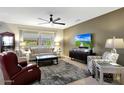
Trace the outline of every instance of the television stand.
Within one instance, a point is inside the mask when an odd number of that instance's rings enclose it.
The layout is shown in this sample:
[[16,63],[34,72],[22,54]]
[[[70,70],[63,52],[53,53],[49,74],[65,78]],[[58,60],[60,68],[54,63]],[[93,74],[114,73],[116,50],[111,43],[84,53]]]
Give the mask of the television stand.
[[72,59],[76,59],[81,60],[82,63],[87,64],[87,56],[92,55],[96,55],[96,53],[92,53],[91,50],[89,51],[85,48],[73,48],[75,49],[71,49],[69,52],[69,57]]

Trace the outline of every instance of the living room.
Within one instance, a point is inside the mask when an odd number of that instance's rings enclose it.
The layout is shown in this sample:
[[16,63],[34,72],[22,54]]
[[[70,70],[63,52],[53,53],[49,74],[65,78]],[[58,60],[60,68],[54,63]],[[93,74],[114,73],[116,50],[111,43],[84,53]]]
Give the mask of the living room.
[[[1,48],[1,55],[0,60],[1,64],[0,77],[0,85],[8,84],[21,85],[27,84],[40,85],[103,85],[117,85],[124,84],[123,73],[124,65],[123,60],[124,62],[124,45],[123,41],[124,37],[123,26],[124,22],[123,18],[124,14],[124,8],[118,7],[93,7],[95,8],[89,7],[56,7],[58,8],[52,7],[36,7],[32,8],[20,7],[13,7],[9,8],[5,7],[1,7],[0,10],[0,34],[2,39]],[[24,68],[28,69],[26,73],[21,75],[20,73],[23,73],[23,66],[19,67],[19,69],[16,73],[9,70],[16,70],[7,63],[9,60],[11,64],[16,65],[12,63],[16,60],[17,62],[24,62],[22,63],[18,63],[17,66],[21,64],[25,65]],[[101,67],[101,62],[105,63],[113,63],[111,68],[107,66],[110,71],[103,75],[100,68],[96,70],[96,66]],[[91,55],[92,56],[96,57],[96,60],[90,59]],[[4,56],[9,58],[4,63]],[[27,68],[28,64],[33,65]],[[84,43],[85,39],[88,43],[86,44]],[[101,55],[103,59],[98,59]],[[11,77],[10,73],[15,73]],[[10,59],[14,56],[15,59]],[[106,52],[110,52],[107,55]],[[16,59],[17,56],[18,61]]]

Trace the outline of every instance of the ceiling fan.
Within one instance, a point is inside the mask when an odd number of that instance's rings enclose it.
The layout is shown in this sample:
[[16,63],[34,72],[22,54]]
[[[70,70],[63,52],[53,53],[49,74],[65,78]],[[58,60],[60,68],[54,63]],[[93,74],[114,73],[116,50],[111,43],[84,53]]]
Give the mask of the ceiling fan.
[[61,25],[65,25],[65,23],[56,22],[62,19],[60,18],[53,19],[53,15],[51,13],[50,16],[49,20],[44,19],[40,18],[37,19],[45,21],[44,23],[39,23],[39,25],[46,24],[50,23],[55,24]]

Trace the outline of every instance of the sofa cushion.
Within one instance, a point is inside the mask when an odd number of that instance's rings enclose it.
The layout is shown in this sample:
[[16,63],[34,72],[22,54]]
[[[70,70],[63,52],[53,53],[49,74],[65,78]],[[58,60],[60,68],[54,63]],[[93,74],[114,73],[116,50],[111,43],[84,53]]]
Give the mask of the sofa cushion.
[[31,53],[33,54],[46,53],[52,53],[53,52],[53,48],[42,48],[36,47],[38,48],[31,48]]
[[36,48],[31,48],[33,49],[29,49],[31,50],[31,54],[37,54],[38,53],[38,49]]
[[40,48],[38,49],[40,53],[52,53],[53,52],[53,48]]

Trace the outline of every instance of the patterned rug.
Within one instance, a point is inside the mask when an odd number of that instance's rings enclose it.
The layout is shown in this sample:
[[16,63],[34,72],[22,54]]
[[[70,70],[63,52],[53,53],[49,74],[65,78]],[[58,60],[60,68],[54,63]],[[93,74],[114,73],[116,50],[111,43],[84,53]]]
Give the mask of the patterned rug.
[[[80,79],[85,78],[89,76],[90,76],[90,75],[86,69],[81,69],[76,66],[73,65],[68,63],[61,60],[60,62],[59,60],[59,64],[55,65],[53,65],[41,67],[40,68],[42,72],[41,77],[41,85],[64,85]],[[39,84],[38,82],[34,82],[36,83],[32,83],[35,85]]]

